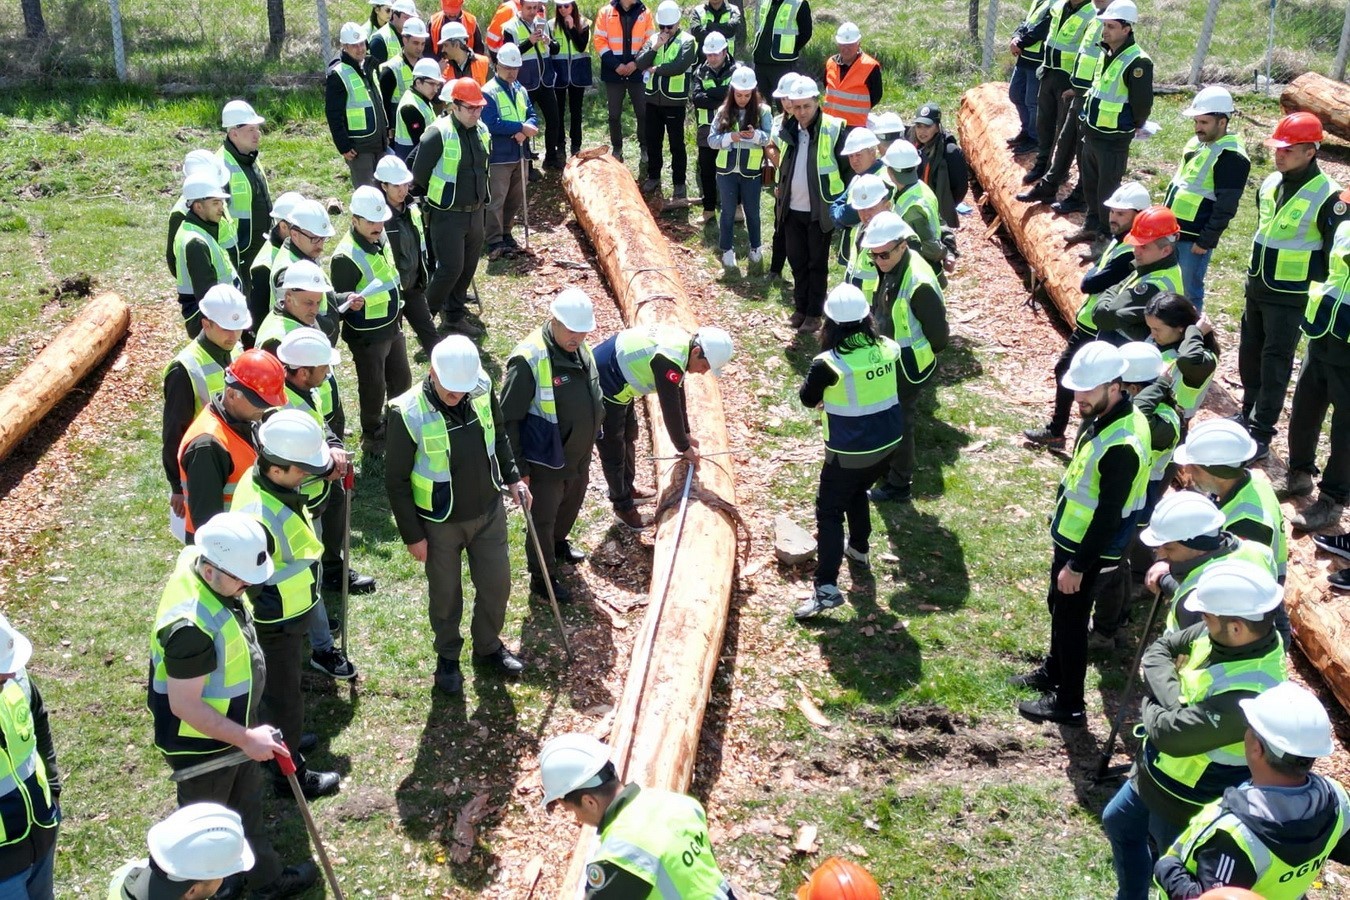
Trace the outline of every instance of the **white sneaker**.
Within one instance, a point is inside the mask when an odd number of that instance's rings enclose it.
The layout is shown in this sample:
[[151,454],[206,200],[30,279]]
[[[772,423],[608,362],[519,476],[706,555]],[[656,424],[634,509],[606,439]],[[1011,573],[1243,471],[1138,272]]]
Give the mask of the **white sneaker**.
[[737,259],[734,250],[724,252],[721,258],[723,267],[730,270],[737,268]]
[[850,560],[865,568],[870,568],[870,562],[869,553],[865,551],[858,551],[851,546],[846,544],[844,552],[846,557]]
[[763,259],[762,247],[754,247],[750,249],[748,258],[750,265],[759,265]]
[[811,618],[826,610],[835,608],[843,604],[844,598],[836,586],[832,585],[821,585],[816,588],[813,596],[797,607],[794,611],[794,617],[799,620]]

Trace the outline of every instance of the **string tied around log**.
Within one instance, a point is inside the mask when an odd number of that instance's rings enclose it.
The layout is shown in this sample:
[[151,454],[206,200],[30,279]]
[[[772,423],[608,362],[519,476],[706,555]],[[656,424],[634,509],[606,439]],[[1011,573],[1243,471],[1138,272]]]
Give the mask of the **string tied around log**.
[[[690,491],[690,499],[700,502],[725,516],[731,523],[736,532],[738,563],[743,565],[748,561],[752,548],[752,534],[737,506],[724,498],[714,490],[703,486],[696,480]],[[654,513],[654,520],[659,520],[663,513],[679,505],[682,492],[671,489],[663,496]],[[725,467],[716,461],[705,457],[702,461],[710,462],[729,475]],[[690,465],[687,461],[679,459],[673,465]]]
[[[678,290],[683,290],[683,285],[670,273],[676,271],[674,266],[648,266],[635,269],[630,272],[620,296],[627,296],[636,277],[643,274],[659,274],[668,280]],[[636,301],[636,306],[640,307],[646,303],[659,300],[674,301],[676,296],[668,294],[654,294]]]

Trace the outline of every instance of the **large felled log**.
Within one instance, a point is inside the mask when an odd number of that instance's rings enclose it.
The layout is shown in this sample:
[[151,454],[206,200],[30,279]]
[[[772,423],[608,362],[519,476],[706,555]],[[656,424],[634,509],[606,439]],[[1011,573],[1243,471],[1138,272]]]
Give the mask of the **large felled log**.
[[1302,110],[1316,114],[1327,130],[1344,140],[1350,140],[1350,86],[1313,72],[1308,72],[1291,81],[1281,94],[1280,103],[1286,113]]
[[[730,457],[710,457],[697,468],[683,529],[676,541],[677,515],[674,507],[658,525],[655,541],[651,601],[636,641],[609,745],[620,777],[650,787],[684,792],[690,785],[701,726],[723,640],[735,566],[736,532],[729,518],[698,499],[699,492],[709,492],[732,504],[736,500]],[[698,327],[668,245],[625,166],[607,154],[587,159],[574,156],[563,172],[563,186],[579,221],[594,246],[601,269],[629,325],[673,324],[691,332]],[[715,377],[697,375],[686,378],[686,393],[694,431],[704,454],[723,453],[729,446],[721,397]],[[595,833],[589,828],[580,837],[558,896],[574,898]],[[656,457],[674,455],[654,394],[647,404]],[[678,495],[684,484],[685,467],[657,464],[661,496]]]
[[1299,648],[1319,672],[1343,707],[1350,711],[1350,605],[1326,586],[1325,577],[1333,568],[1326,554],[1319,557],[1311,540],[1305,537],[1291,543],[1286,584],[1285,600]]
[[958,115],[959,138],[968,162],[1006,229],[1038,280],[1044,284],[1050,297],[1066,322],[1072,322],[1084,298],[1079,288],[1084,266],[1079,260],[1076,249],[1066,247],[1064,239],[1078,228],[1065,218],[1053,215],[1046,204],[1030,204],[1017,201],[1015,196],[1026,189],[1021,182],[1026,170],[1014,159],[1005,142],[1020,130],[1018,115],[1007,96],[1007,83],[996,82],[979,85],[963,94]]
[[43,351],[0,392],[0,459],[4,458],[38,423],[41,419],[85,377],[127,333],[130,322],[129,307],[114,293],[105,293],[94,298],[52,341]]

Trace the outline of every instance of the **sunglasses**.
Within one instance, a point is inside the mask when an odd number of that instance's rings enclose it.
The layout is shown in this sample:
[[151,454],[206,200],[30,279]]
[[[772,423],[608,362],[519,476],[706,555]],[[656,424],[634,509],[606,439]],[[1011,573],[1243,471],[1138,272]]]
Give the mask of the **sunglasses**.
[[889,260],[898,254],[902,247],[898,245],[889,250],[873,249],[868,251],[873,260]]

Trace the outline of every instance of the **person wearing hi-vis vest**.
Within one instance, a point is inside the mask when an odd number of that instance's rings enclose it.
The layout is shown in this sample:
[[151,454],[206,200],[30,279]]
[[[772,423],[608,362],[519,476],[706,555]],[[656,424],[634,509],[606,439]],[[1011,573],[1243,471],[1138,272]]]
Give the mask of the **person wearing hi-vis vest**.
[[[400,160],[407,161],[415,151],[428,128],[437,117],[432,104],[437,98],[445,83],[440,67],[434,59],[420,59],[413,65],[411,82],[398,101],[391,117],[394,129],[393,152]],[[377,185],[380,180],[377,172],[375,178]]]
[[237,813],[255,859],[244,878],[254,897],[281,898],[300,894],[318,880],[318,868],[309,860],[285,868],[263,829],[262,768],[255,764],[291,753],[259,711],[269,671],[259,644],[252,605],[245,593],[275,574],[267,532],[255,518],[239,512],[220,512],[201,525],[198,545],[183,548],[162,593],[150,635],[150,673],[146,701],[152,715],[154,742],[172,770],[182,769],[240,749],[249,759],[176,782],[179,807],[205,802],[218,803]]
[[376,167],[376,184],[382,191],[392,215],[383,229],[392,250],[404,302],[404,315],[415,334],[422,353],[428,355],[439,338],[426,297],[428,259],[422,206],[410,195],[413,175],[406,165],[395,156],[386,155]]
[[[475,31],[473,36],[462,22],[448,22],[443,29],[438,55],[442,69],[442,78],[446,83],[466,76],[480,85],[485,84],[490,76],[488,56],[481,46],[482,35]],[[478,44],[476,50],[470,38],[477,38]]]
[[503,491],[528,510],[532,500],[530,489],[520,478],[499,405],[472,341],[463,335],[448,335],[432,351],[428,377],[391,403],[384,482],[397,528],[411,557],[424,565],[428,584],[428,611],[437,661],[434,677],[435,688],[452,695],[463,693],[460,657],[464,642],[459,631],[464,607],[463,559],[466,555],[475,595],[471,631],[473,662],[507,677],[518,675],[528,665],[500,638],[511,590],[508,536]]
[[801,74],[800,62],[802,53],[813,36],[813,18],[808,0],[770,0],[759,12],[759,25],[752,51],[752,64],[762,84],[777,85],[782,77],[790,72]]
[[558,804],[575,818],[577,824],[597,829],[596,848],[587,861],[583,882],[571,889],[586,900],[632,900],[636,898],[685,898],[689,900],[736,900],[732,887],[720,871],[713,855],[704,808],[688,795],[623,783],[610,759],[610,748],[590,735],[571,733],[549,738],[540,753],[539,762],[545,811]]
[[936,369],[938,356],[949,344],[949,330],[943,293],[936,273],[911,245],[914,235],[897,213],[884,211],[871,219],[858,244],[859,251],[867,253],[878,278],[869,296],[872,312],[879,334],[894,340],[902,350],[899,365],[901,376],[900,401],[904,411],[904,431],[883,480],[867,493],[874,502],[908,502],[912,495],[912,479],[917,460],[916,426],[919,398]]
[[865,573],[870,569],[869,545],[872,528],[867,490],[886,473],[906,426],[899,392],[906,379],[901,365],[902,347],[879,331],[864,292],[846,282],[833,288],[824,306],[825,320],[821,341],[822,352],[815,357],[799,391],[799,399],[807,409],[820,408],[825,452],[815,503],[818,552],[813,595],[793,611],[795,618],[801,621],[842,605],[845,598],[837,585],[840,567],[847,556],[851,571]]
[[[521,55],[521,63],[518,69],[516,83],[527,92],[531,108],[540,116],[543,121],[545,161],[556,160],[556,148],[561,144],[562,125],[554,91],[556,71],[548,64],[554,42],[551,25],[545,14],[546,3],[542,0],[518,0],[518,11],[502,28],[502,47],[497,50],[499,66],[501,52],[508,44],[514,44]],[[535,183],[541,176],[534,168],[533,147],[526,147],[530,152],[526,154],[529,183]]]
[[1153,295],[1145,307],[1145,321],[1150,333],[1149,341],[1157,346],[1167,366],[1167,378],[1185,423],[1189,423],[1203,403],[1217,370],[1219,346],[1215,337],[1212,323],[1184,296],[1170,291]]
[[186,214],[172,238],[178,297],[182,317],[189,337],[196,337],[201,327],[198,305],[208,290],[218,284],[226,284],[242,291],[242,283],[228,252],[219,241],[225,233],[234,234],[234,222],[226,228],[223,223],[228,213],[226,205],[229,195],[221,186],[219,176],[211,172],[201,171],[188,176],[184,181],[181,196],[186,208]]
[[503,419],[523,481],[529,484],[533,495],[532,516],[543,549],[553,555],[542,563],[531,546],[526,552],[533,593],[546,597],[545,577],[553,582],[553,593],[560,602],[569,602],[572,593],[558,579],[557,564],[573,565],[585,559],[584,552],[572,546],[569,537],[585,498],[593,449],[603,421],[604,410],[597,366],[585,336],[596,328],[592,300],[583,290],[572,288],[562,291],[550,304],[550,319],[515,346],[508,358],[500,396]]
[[732,72],[727,96],[712,115],[708,135],[709,149],[714,151],[719,217],[719,247],[724,268],[733,269],[737,266],[732,236],[738,209],[742,210],[748,236],[748,260],[752,268],[761,266],[763,261],[762,230],[760,207],[763,190],[763,173],[766,149],[771,143],[773,120],[771,108],[762,99],[754,71],[747,66],[737,66]]
[[200,900],[223,895],[225,880],[250,870],[255,865],[255,856],[245,835],[242,820],[238,813],[218,803],[200,802],[186,805],[151,827],[148,834],[148,857],[126,863],[115,872],[110,883],[107,900]]
[[[272,288],[272,304],[256,328],[255,346],[261,346],[263,329],[268,327],[268,319],[285,305],[287,273],[293,265],[303,262],[309,264],[306,272],[322,271],[318,265],[328,239],[334,236],[335,231],[325,207],[316,200],[302,199],[294,204],[287,216],[290,232],[274,257],[270,268]],[[340,320],[336,302],[330,304],[327,294],[330,289],[325,289],[325,293],[320,296],[316,313],[306,324],[316,324],[335,345],[338,339]]]
[[[1295,388],[1289,422],[1289,468],[1282,494],[1286,498],[1311,494],[1318,469],[1316,464],[1317,446],[1327,412],[1331,407],[1329,454],[1321,476],[1318,499],[1293,517],[1292,524],[1301,531],[1317,531],[1336,525],[1350,497],[1350,219],[1342,219],[1336,226],[1329,255],[1328,273],[1322,281],[1311,284],[1302,330],[1310,337]],[[1335,209],[1342,216],[1350,199],[1350,189],[1340,193]]]
[[388,20],[368,34],[366,41],[367,53],[373,71],[388,61],[397,57],[401,48],[403,34],[408,22],[418,16],[414,0],[391,0]]
[[514,222],[522,212],[526,187],[523,161],[527,161],[531,153],[527,142],[539,132],[535,110],[527,90],[517,81],[523,62],[520,47],[506,43],[498,54],[494,76],[482,90],[484,102],[482,121],[490,135],[489,184],[485,238],[490,259],[495,259],[507,253],[519,252],[520,248],[510,231]]
[[684,384],[688,374],[719,374],[734,354],[731,336],[721,328],[704,326],[691,335],[676,327],[662,324],[648,327],[632,327],[607,338],[594,348],[604,405],[604,422],[596,444],[616,520],[633,531],[651,527],[653,519],[637,510],[636,503],[654,498],[654,492],[634,486],[639,429],[634,403],[636,397],[656,393],[665,427],[674,449],[688,461],[697,464],[700,444],[691,431]]
[[[474,14],[464,9],[464,0],[440,0],[438,10],[433,14],[428,23],[431,34],[429,45],[431,57],[441,57],[446,44],[451,41],[462,40],[470,54],[481,54],[486,65],[486,50],[481,29]],[[463,34],[459,37],[451,37],[451,26],[457,26],[456,31],[462,28]]]
[[1086,725],[1084,695],[1087,661],[1087,642],[1094,586],[1103,568],[1117,564],[1144,504],[1150,468],[1150,435],[1148,423],[1123,390],[1122,381],[1129,365],[1116,346],[1093,340],[1078,350],[1061,381],[1073,391],[1082,422],[1071,460],[1058,487],[1049,531],[1054,546],[1047,597],[1051,621],[1049,649],[1040,667],[1008,680],[1011,686],[1039,691],[1041,698],[1019,703],[1020,715],[1035,722],[1051,722],[1078,727]]
[[659,191],[664,161],[665,143],[669,142],[673,200],[684,200],[687,196],[688,163],[684,131],[686,107],[690,94],[691,71],[698,60],[699,49],[692,35],[681,28],[683,14],[676,0],[662,0],[655,14],[656,31],[650,36],[635,60],[638,69],[643,72],[646,95],[646,126],[644,146],[647,153],[646,178],[642,184],[643,194]]
[[1264,145],[1273,148],[1275,170],[1261,184],[1256,195],[1257,221],[1245,287],[1245,306],[1241,320],[1239,346],[1239,375],[1243,391],[1242,412],[1247,427],[1259,446],[1255,461],[1266,458],[1284,403],[1312,285],[1327,280],[1338,220],[1346,214],[1346,202],[1338,197],[1341,187],[1320,170],[1316,157],[1324,133],[1320,119],[1308,112],[1294,112],[1281,119]]
[[[590,52],[592,37],[592,23],[578,8],[575,0],[554,0],[555,12],[552,25],[553,39],[547,64],[550,70],[559,124],[557,140],[553,141],[554,153],[553,165],[559,169],[565,164],[569,146],[571,156],[580,152],[583,136],[583,102],[586,91],[594,82]],[[566,133],[562,130],[566,119]]]
[[270,225],[271,202],[267,180],[258,162],[262,124],[266,120],[254,111],[253,107],[243,100],[231,100],[222,108],[222,126],[226,136],[217,155],[228,170],[229,209],[238,229],[236,258],[241,272],[247,269],[266,238]]
[[483,330],[466,318],[467,295],[484,247],[490,176],[490,134],[480,119],[488,103],[477,83],[469,78],[460,78],[443,86],[441,98],[449,104],[447,114],[437,119],[424,135],[412,167],[413,184],[424,191],[427,208],[427,252],[436,262],[426,286],[426,302],[431,314],[441,313],[446,331],[479,338]]
[[946,286],[946,265],[950,254],[956,250],[955,235],[943,225],[938,198],[931,188],[919,177],[919,167],[922,161],[918,151],[909,141],[899,137],[892,141],[881,158],[884,169],[884,179],[890,187],[891,208],[915,231],[915,248],[933,269],[941,285]]
[[1332,779],[1310,772],[1318,757],[1329,756],[1334,750],[1330,717],[1316,696],[1300,685],[1284,681],[1255,697],[1238,701],[1247,721],[1242,750],[1251,778],[1202,809],[1154,866],[1154,876],[1167,900],[1188,900],[1220,886],[1250,888],[1254,896],[1274,900],[1299,900],[1319,879],[1326,859],[1350,864],[1350,800],[1343,785]]
[[646,99],[642,75],[636,64],[636,56],[655,27],[652,15],[641,0],[611,0],[601,4],[596,16],[593,41],[600,63],[601,79],[606,91],[608,129],[611,152],[619,161],[623,161],[624,130],[622,114],[625,96],[633,107],[636,127],[636,137],[645,163]]
[[[857,222],[849,245],[844,276],[844,280],[861,289],[870,303],[879,281],[879,273],[868,251],[861,246],[867,228],[875,218],[885,212],[893,212],[894,187],[881,176],[868,174],[856,177],[850,184],[846,197]],[[918,243],[917,237],[906,237],[912,248]]]
[[[254,326],[261,324],[271,307],[273,301],[272,284],[272,270],[281,248],[289,238],[291,226],[287,219],[298,203],[306,199],[296,191],[287,191],[278,196],[270,212],[272,226],[266,238],[257,250],[250,264],[247,275],[247,288],[244,292],[248,300],[248,306]],[[242,338],[245,350],[252,348],[256,340],[255,328],[251,327]]]
[[[848,265],[860,221],[857,211],[852,202],[852,187],[864,176],[881,176],[887,171],[879,153],[879,140],[870,129],[861,126],[850,128],[843,147],[843,155],[847,160],[852,173],[849,189],[831,204],[831,218],[838,234],[835,262],[843,267]],[[887,183],[887,200],[899,192]]]
[[1055,0],[1030,0],[1027,12],[1009,42],[1009,50],[1016,59],[1009,85],[1009,98],[1019,115],[1019,132],[1007,141],[1007,145],[1015,155],[1038,150],[1037,129],[1039,84],[1038,71],[1045,59],[1045,43],[1050,29],[1050,12]]
[[1176,242],[1180,232],[1175,215],[1165,206],[1155,205],[1137,214],[1122,241],[1133,248],[1130,273],[1120,282],[1104,291],[1097,299],[1091,312],[1092,323],[1097,330],[1097,338],[1119,346],[1132,341],[1144,341],[1150,336],[1145,310],[1154,298],[1165,293],[1178,294],[1182,291],[1182,273],[1177,263]]
[[[189,151],[184,158],[182,172],[184,185],[198,175],[210,176],[224,192],[229,193],[230,172],[217,154],[203,149]],[[179,275],[177,238],[179,229],[188,216],[190,206],[181,193],[171,208],[167,225],[166,264],[177,285]],[[229,262],[241,275],[243,267],[238,257],[238,245],[237,225],[230,213],[230,207],[227,202],[216,228],[216,242],[225,252]],[[189,321],[188,328],[194,327]]]
[[825,66],[825,97],[823,105],[826,112],[844,120],[852,127],[865,127],[871,110],[882,102],[883,84],[881,65],[876,59],[861,50],[862,31],[854,22],[845,22],[838,27],[834,37],[839,52],[827,59]]
[[1212,86],[1200,90],[1182,114],[1192,120],[1194,134],[1183,150],[1182,161],[1168,186],[1164,202],[1177,215],[1182,231],[1177,250],[1184,281],[1184,294],[1203,312],[1206,274],[1213,251],[1238,209],[1250,172],[1251,164],[1242,140],[1227,130],[1236,108],[1230,93],[1222,87]]
[[161,430],[161,459],[170,489],[170,503],[172,515],[181,519],[186,512],[178,461],[178,451],[184,435],[202,409],[211,403],[213,397],[225,388],[225,370],[242,352],[238,345],[241,335],[253,323],[243,294],[228,285],[215,285],[203,298],[200,305],[202,330],[166,366],[163,373],[164,403]]
[[356,373],[363,453],[379,457],[383,452],[385,423],[384,414],[387,401],[405,392],[411,385],[411,376],[402,324],[403,297],[392,248],[384,235],[384,225],[392,214],[381,190],[374,187],[357,188],[351,199],[352,227],[335,248],[330,262],[332,286],[337,293],[355,292],[365,300],[342,311],[342,335],[351,353]]
[[1149,841],[1159,848],[1169,847],[1203,806],[1217,800],[1249,777],[1243,748],[1247,723],[1241,703],[1286,681],[1285,651],[1273,624],[1283,590],[1263,567],[1241,560],[1226,560],[1207,568],[1185,601],[1186,608],[1203,616],[1203,622],[1159,638],[1148,647],[1142,658],[1141,744],[1133,774],[1103,811],[1103,828],[1111,844],[1120,900],[1146,900],[1154,867]]
[[328,64],[325,87],[325,113],[332,141],[348,168],[353,187],[372,184],[375,165],[387,149],[389,140],[389,125],[376,76],[376,66],[384,60],[368,59],[365,31],[361,25],[346,21],[339,30],[340,54]]
[[[268,673],[262,694],[268,719],[280,729],[296,763],[300,784],[307,799],[325,796],[339,790],[339,774],[314,770],[298,755],[304,722],[304,694],[301,688],[302,651],[312,612],[320,602],[319,579],[323,547],[301,486],[313,477],[327,477],[336,465],[323,429],[310,414],[292,408],[271,412],[256,428],[257,461],[238,483],[229,510],[254,517],[268,533],[275,570],[258,584],[251,596],[259,643]],[[272,778],[275,792],[280,797],[292,796],[284,778],[274,771]]]
[[[425,22],[419,18],[409,18],[404,24],[399,40],[401,45],[400,52],[379,65],[376,74],[385,111],[385,117],[390,129],[396,128],[396,113],[398,105],[406,92],[411,87],[415,77],[414,66],[424,58],[424,51],[430,35]],[[436,65],[434,58],[430,64]]]
[[[727,42],[727,55],[733,60],[745,57],[746,40],[745,14],[741,7],[730,0],[706,0],[689,9],[689,29],[699,47],[703,47],[708,36],[713,33],[720,33]],[[739,49],[741,52],[740,57],[736,56]]]
[[1025,185],[1034,185],[1035,195],[1024,194],[1017,197],[1024,202],[1046,198],[1053,199],[1059,182],[1040,182],[1051,167],[1051,156],[1057,137],[1069,116],[1073,94],[1070,81],[1076,63],[1081,41],[1097,11],[1089,0],[1055,0],[1049,10],[1044,43],[1044,58],[1036,72],[1038,80],[1035,127],[1036,156],[1033,164],[1021,181]]
[[719,206],[716,162],[719,150],[709,143],[713,117],[724,103],[731,89],[731,78],[739,67],[732,57],[725,37],[720,32],[712,31],[702,42],[703,61],[691,72],[691,101],[696,117],[697,172],[705,222],[713,219]]

